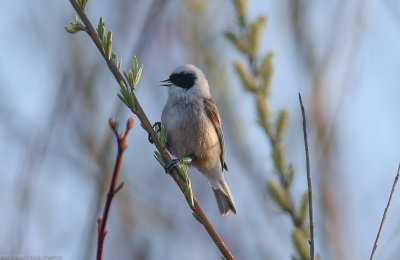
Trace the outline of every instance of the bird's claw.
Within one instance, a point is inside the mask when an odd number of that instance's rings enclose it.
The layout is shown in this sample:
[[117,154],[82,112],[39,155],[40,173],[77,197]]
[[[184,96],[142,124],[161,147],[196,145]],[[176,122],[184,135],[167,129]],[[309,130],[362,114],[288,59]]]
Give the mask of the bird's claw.
[[[153,124],[153,128],[155,131],[157,133],[161,131],[161,122],[156,122]],[[149,133],[148,138],[149,142],[152,144],[154,143],[152,139],[150,134]]]
[[167,163],[166,164],[164,168],[165,168],[166,173],[167,173],[175,167],[180,163],[181,163],[181,160],[179,159],[173,159]]
[[166,164],[164,168],[165,168],[166,173],[168,173],[170,171],[179,164],[183,164],[186,165],[191,163],[192,161],[192,157],[182,157],[184,158],[174,159],[173,159]]

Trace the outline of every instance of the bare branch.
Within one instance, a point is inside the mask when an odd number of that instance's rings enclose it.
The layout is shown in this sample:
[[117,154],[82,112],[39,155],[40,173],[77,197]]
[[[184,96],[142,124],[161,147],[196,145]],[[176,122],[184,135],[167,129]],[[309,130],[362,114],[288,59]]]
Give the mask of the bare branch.
[[113,130],[117,140],[118,146],[118,151],[115,165],[108,193],[103,212],[103,215],[98,218],[98,233],[97,256],[96,260],[101,260],[104,246],[104,240],[107,233],[106,226],[107,221],[112,200],[114,196],[123,186],[124,182],[122,182],[116,189],[123,154],[126,148],[127,148],[127,144],[126,137],[130,130],[133,126],[133,117],[128,120],[126,131],[119,135],[117,129],[118,125],[114,118],[110,118],[109,123],[110,121],[110,126]]
[[302,102],[302,98],[300,92],[299,94],[299,99],[303,121],[303,129],[305,148],[306,159],[307,175],[308,191],[309,209],[310,231],[310,254],[311,260],[314,260],[314,227],[313,214],[312,193],[312,186],[310,168],[309,155],[308,140],[307,136],[306,119],[304,107]]
[[379,230],[377,234],[376,240],[375,240],[372,252],[370,258],[370,260],[372,260],[374,259],[374,255],[377,248],[378,242],[380,238],[381,233],[385,222],[388,210],[389,209],[393,194],[394,194],[395,188],[399,178],[400,174],[400,163],[398,169],[398,170],[393,184],[389,199],[388,200],[387,205],[384,211]]

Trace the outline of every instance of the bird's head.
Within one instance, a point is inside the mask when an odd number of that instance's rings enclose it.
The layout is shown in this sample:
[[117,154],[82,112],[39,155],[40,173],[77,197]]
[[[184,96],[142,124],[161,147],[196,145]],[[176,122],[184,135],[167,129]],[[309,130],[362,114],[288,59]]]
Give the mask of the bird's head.
[[198,95],[202,97],[210,97],[208,82],[201,70],[193,65],[189,64],[187,65],[183,65],[178,67],[172,72],[167,80],[161,81],[163,83],[162,86],[166,86],[170,88],[170,92],[186,92],[189,94],[193,94]]

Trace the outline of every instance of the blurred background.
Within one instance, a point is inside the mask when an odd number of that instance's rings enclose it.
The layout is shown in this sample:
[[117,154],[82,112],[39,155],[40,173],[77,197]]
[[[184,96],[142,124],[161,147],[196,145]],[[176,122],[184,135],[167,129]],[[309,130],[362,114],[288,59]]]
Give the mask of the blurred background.
[[[292,191],[296,201],[307,188],[303,137],[297,92],[302,92],[308,121],[314,198],[316,252],[324,259],[365,259],[369,257],[400,159],[400,101],[400,1],[333,0],[329,1],[301,0],[268,1],[251,0],[248,10],[250,20],[265,13],[269,20],[263,34],[260,53],[274,52],[274,68],[271,97],[272,113],[286,107],[291,115],[288,132],[284,142],[288,158],[297,172]],[[97,217],[101,214],[116,155],[116,143],[108,124],[108,117],[115,116],[123,125],[131,113],[117,98],[119,88],[95,46],[86,34],[69,35],[64,29],[76,14],[68,1],[8,1],[5,8],[1,8],[0,105],[0,254],[57,254],[66,259],[94,259],[97,237]],[[95,26],[102,15],[108,28],[113,30],[113,49],[123,60],[122,69],[127,70],[134,55],[145,65],[136,94],[151,122],[159,121],[168,90],[158,87],[158,82],[166,78],[174,68],[182,64],[193,63],[205,72],[222,117],[229,170],[225,175],[236,202],[238,214],[221,217],[211,190],[205,178],[193,169],[189,170],[194,192],[213,224],[237,259],[290,259],[294,251],[291,239],[292,222],[272,201],[266,190],[267,181],[275,178],[269,142],[257,124],[254,98],[245,91],[233,67],[233,60],[244,59],[224,37],[224,32],[236,26],[235,12],[231,1],[177,0],[126,1],[90,1],[85,10]],[[124,157],[120,179],[127,183],[113,200],[104,250],[104,259],[220,259],[220,254],[202,226],[193,218],[184,198],[174,182],[167,176],[153,157],[154,146],[148,143],[147,134],[137,123],[128,138],[129,146]],[[396,219],[400,212],[400,190],[394,196],[375,259],[398,259],[400,252],[400,222]]]

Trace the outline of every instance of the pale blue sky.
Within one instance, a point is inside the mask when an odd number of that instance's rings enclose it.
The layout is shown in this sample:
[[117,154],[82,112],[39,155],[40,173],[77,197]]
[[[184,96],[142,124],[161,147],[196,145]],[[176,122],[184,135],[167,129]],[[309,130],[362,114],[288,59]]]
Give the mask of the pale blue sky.
[[[332,40],[336,41],[333,60],[328,66],[323,93],[329,115],[335,122],[338,143],[333,144],[336,155],[334,159],[340,167],[338,175],[348,207],[339,212],[348,219],[350,259],[363,259],[368,258],[400,159],[400,101],[400,17],[400,5],[394,1],[333,1],[310,1],[306,25],[314,36],[318,56],[322,56]],[[67,59],[60,48],[65,41],[78,40],[80,48],[86,48],[92,57],[102,63],[92,44],[85,35],[72,36],[65,33],[63,27],[75,16],[68,1],[38,1],[7,1],[7,7],[0,10],[1,23],[0,94],[0,161],[0,205],[4,206],[0,214],[0,222],[12,225],[14,217],[19,214],[13,204],[12,193],[17,182],[14,173],[21,168],[20,156],[37,133],[45,130],[43,124],[51,112],[46,109],[54,103],[54,85],[58,82],[56,73],[60,69],[54,66],[59,59]],[[287,107],[291,115],[289,134],[293,137],[285,141],[286,146],[294,148],[287,154],[298,170],[295,192],[299,193],[305,189],[303,146],[301,136],[297,92],[302,92],[304,100],[309,107],[311,81],[299,59],[299,52],[286,15],[289,1],[249,1],[251,18],[263,13],[268,14],[268,22],[264,33],[262,53],[271,50],[275,52],[272,104],[275,109]],[[65,259],[73,259],[79,251],[79,244],[70,243],[61,249],[55,239],[37,239],[37,233],[48,232],[50,238],[61,235],[73,242],[75,233],[71,234],[70,226],[63,226],[64,220],[84,218],[85,205],[91,202],[91,193],[81,191],[88,188],[83,177],[67,174],[77,170],[54,161],[46,163],[41,170],[50,172],[56,169],[66,173],[54,179],[39,178],[40,187],[46,187],[49,198],[35,203],[37,219],[28,227],[26,251],[33,252],[47,250],[65,255]],[[246,131],[251,136],[250,145],[261,147],[254,155],[255,164],[261,165],[269,155],[265,139],[255,123],[253,100],[241,92],[236,79],[231,79],[235,84],[235,99],[240,98],[245,109],[241,112],[243,124],[252,126]],[[396,216],[400,211],[400,191],[396,191],[377,253],[377,259],[392,259],[400,246],[400,239],[396,235],[400,229]],[[279,234],[281,226],[288,239],[282,245],[291,247],[289,238],[290,224],[276,207],[269,216],[278,219],[277,226],[266,236],[270,239]],[[222,229],[228,229],[228,225],[238,225],[247,219],[248,212],[222,223],[218,216],[211,217]],[[159,66],[145,64],[142,84],[163,79],[171,68],[162,68],[157,79],[151,78],[148,68]],[[234,188],[244,194],[252,193],[250,187],[240,187],[243,176],[230,177]],[[90,18],[101,15],[106,18],[104,5],[96,9],[89,4]],[[147,104],[151,118],[156,119],[163,104],[152,106]],[[325,250],[318,242],[320,223],[316,223],[317,252],[327,259]],[[83,204],[68,202],[72,187]],[[139,197],[146,195],[141,184],[131,184]],[[0,253],[10,250],[5,242],[7,238],[0,236]],[[254,242],[249,234],[245,252],[250,253]],[[251,196],[243,195],[243,199],[237,195],[239,203],[243,208]],[[178,206],[183,219],[187,216],[183,199]],[[132,143],[145,136],[138,126]],[[332,39],[334,24],[339,24],[340,32]],[[152,95],[144,90],[140,94],[144,102]],[[62,208],[50,206],[59,200],[66,201]],[[175,195],[175,187],[168,182],[167,190]],[[40,215],[55,208],[58,212],[52,212],[47,218]],[[286,259],[290,252],[273,253]],[[103,85],[114,84],[112,78],[108,76]],[[361,5],[363,9],[360,20],[356,11]],[[343,89],[348,89],[343,100],[339,102]],[[232,49],[229,56],[232,60],[237,57]],[[163,251],[155,252],[152,259],[156,259]],[[130,55],[130,50],[122,50],[118,53]],[[313,134],[312,120],[309,120],[310,134]],[[339,16],[334,13],[346,4]],[[64,183],[56,189],[51,183]],[[70,207],[69,215],[65,216],[65,207]],[[176,59],[180,62],[186,62],[188,57]],[[319,198],[315,198],[317,216]],[[50,152],[60,149],[50,145]],[[165,241],[160,235],[160,243],[173,243]],[[266,165],[264,171],[271,170],[271,165]],[[195,242],[189,243],[188,247],[196,247]],[[196,250],[200,252],[203,248],[201,243]],[[255,220],[260,220],[263,216],[254,216]],[[272,229],[264,225],[260,230]],[[352,45],[357,33],[358,41]],[[123,64],[128,64],[129,59],[125,58]],[[76,223],[83,228],[86,223]],[[314,164],[318,158],[310,158]],[[210,211],[216,206],[210,203]],[[210,258],[216,252],[210,251]],[[174,257],[180,258],[178,251]],[[361,21],[360,25],[353,21]]]

